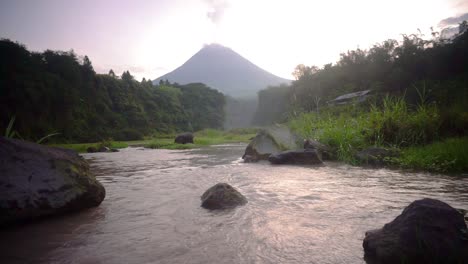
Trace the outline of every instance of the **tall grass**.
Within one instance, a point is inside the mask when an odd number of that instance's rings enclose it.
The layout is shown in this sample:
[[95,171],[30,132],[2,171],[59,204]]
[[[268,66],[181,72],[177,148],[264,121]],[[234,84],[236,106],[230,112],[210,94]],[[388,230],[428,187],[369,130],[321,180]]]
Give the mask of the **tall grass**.
[[[403,98],[385,97],[380,104],[375,103],[370,105],[370,109],[355,107],[347,107],[337,113],[336,108],[323,109],[320,114],[314,112],[302,114],[290,120],[289,125],[292,129],[304,137],[314,139],[326,144],[335,149],[338,159],[350,163],[356,163],[354,157],[355,152],[367,147],[374,146],[398,148],[422,146],[441,139],[441,116],[439,108],[434,104],[427,103],[423,93],[421,103],[415,106],[409,105]],[[403,165],[428,168],[428,165],[418,165],[414,160],[421,156],[413,148],[401,161]],[[452,162],[453,160],[444,158],[442,163],[437,163],[436,167],[444,168],[450,165],[440,165],[444,162]],[[460,154],[459,150],[453,149],[454,156]],[[461,168],[457,160],[455,167]],[[423,149],[421,153],[432,149]],[[433,148],[441,147],[437,145]],[[452,166],[447,169],[452,170]],[[451,142],[450,146],[454,146]]]
[[462,138],[452,138],[430,144],[424,146],[410,147],[403,150],[401,156],[396,160],[402,167],[426,170],[428,171],[443,172],[454,172],[452,173],[468,172],[468,137]]

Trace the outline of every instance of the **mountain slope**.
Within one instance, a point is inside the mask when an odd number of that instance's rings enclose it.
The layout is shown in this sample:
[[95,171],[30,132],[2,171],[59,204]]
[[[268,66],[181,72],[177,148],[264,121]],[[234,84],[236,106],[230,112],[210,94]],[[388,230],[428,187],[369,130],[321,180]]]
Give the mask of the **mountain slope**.
[[258,91],[264,89],[270,85],[278,85],[282,83],[288,83],[291,81],[274,75],[258,67],[229,48],[216,44],[207,45],[194,55],[185,63],[173,71],[154,80],[154,84],[162,80],[167,80],[171,82],[176,82],[180,84],[184,84],[196,82],[201,82],[228,95],[235,97],[255,97]]

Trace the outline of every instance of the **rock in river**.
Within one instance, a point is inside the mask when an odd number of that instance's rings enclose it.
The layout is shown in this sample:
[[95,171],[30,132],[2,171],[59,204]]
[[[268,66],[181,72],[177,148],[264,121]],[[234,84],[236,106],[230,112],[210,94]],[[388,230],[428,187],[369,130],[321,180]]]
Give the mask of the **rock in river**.
[[365,259],[369,263],[468,263],[468,240],[467,227],[462,215],[458,211],[442,201],[427,198],[412,202],[400,215],[380,229],[367,232],[363,244],[365,255]]
[[330,147],[318,141],[309,139],[306,139],[303,146],[305,150],[308,150],[313,149],[317,150],[323,160],[335,160],[336,158],[336,152]]
[[105,189],[90,172],[88,163],[79,156],[75,151],[45,146],[20,140],[8,139],[0,137],[0,225],[33,219],[38,217],[63,213],[98,206],[105,197]]
[[207,209],[222,209],[231,208],[239,205],[243,205],[247,203],[247,199],[238,191],[228,184],[226,183],[219,183],[209,188],[201,197],[202,202],[201,206]]
[[323,163],[317,150],[315,149],[309,149],[307,150],[296,150],[286,151],[275,154],[270,155],[268,159],[272,164],[295,164],[312,165],[323,164]]
[[186,133],[182,133],[177,135],[175,139],[175,143],[181,144],[194,143],[193,138],[194,140],[194,135],[192,133],[188,132]]
[[243,158],[245,162],[255,162],[261,160],[268,160],[269,156],[276,153],[287,150],[302,149],[302,140],[296,135],[291,132],[287,127],[281,126],[274,126],[267,128],[261,129],[248,145],[242,158]]

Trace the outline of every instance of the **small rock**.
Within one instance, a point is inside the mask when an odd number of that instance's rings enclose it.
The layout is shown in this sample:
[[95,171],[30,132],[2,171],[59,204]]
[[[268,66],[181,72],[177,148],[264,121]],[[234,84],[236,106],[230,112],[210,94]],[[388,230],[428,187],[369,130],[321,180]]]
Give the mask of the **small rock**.
[[193,138],[194,140],[194,135],[192,133],[188,132],[184,133],[182,133],[177,135],[174,142],[180,144],[194,143]]
[[119,152],[119,150],[115,148],[111,148],[110,151],[111,152]]
[[99,151],[94,147],[92,146],[90,147],[88,147],[87,150],[88,153],[94,153]]
[[110,150],[108,147],[102,146],[100,148],[99,146],[98,152],[109,152]]
[[237,206],[246,204],[247,200],[241,193],[227,183],[219,183],[209,188],[207,191],[205,191],[201,197],[202,202],[201,206],[207,209],[221,209],[232,208]]

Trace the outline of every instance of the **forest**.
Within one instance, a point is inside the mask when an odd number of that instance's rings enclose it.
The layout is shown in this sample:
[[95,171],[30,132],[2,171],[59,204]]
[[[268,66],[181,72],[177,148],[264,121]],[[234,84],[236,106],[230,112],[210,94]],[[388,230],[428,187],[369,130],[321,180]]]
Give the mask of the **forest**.
[[390,39],[377,44],[367,50],[359,49],[351,50],[341,54],[338,62],[327,64],[322,67],[298,65],[293,73],[296,79],[290,86],[269,87],[268,89],[260,91],[258,95],[259,105],[253,122],[262,125],[285,121],[290,117],[300,113],[314,111],[327,106],[327,102],[340,95],[363,90],[371,90],[380,95],[388,94],[395,96],[403,96],[407,102],[414,104],[419,100],[418,89],[425,88],[428,101],[435,102],[443,109],[461,107],[468,105],[468,34],[467,30],[468,26],[465,20],[459,27],[459,34],[449,39],[442,38],[438,32],[432,32],[431,39],[425,40],[421,33],[408,35],[402,35],[402,41]]
[[118,76],[111,70],[106,74],[96,74],[88,56],[79,56],[72,51],[58,51],[30,52],[24,45],[5,39],[0,39],[0,117],[0,130],[4,132],[11,123],[10,131],[18,138],[35,141],[49,134],[58,133],[49,139],[59,143],[94,142],[111,139],[116,140],[136,140],[148,135],[166,134],[182,131],[195,131],[207,128],[223,128],[225,99],[223,94],[200,83],[181,85],[165,81],[154,86],[151,80],[136,81],[128,70]]

